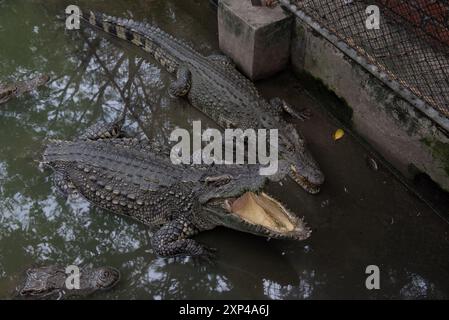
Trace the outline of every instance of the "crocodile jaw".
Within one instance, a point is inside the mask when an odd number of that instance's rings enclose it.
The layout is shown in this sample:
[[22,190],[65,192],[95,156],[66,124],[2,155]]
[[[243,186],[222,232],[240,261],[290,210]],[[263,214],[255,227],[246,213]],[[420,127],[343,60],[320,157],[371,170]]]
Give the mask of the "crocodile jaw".
[[233,220],[237,220],[242,225],[237,229],[248,232],[268,237],[284,239],[305,240],[310,236],[311,231],[302,220],[297,218],[291,213],[278,201],[263,192],[259,194],[251,192],[247,192],[238,198],[229,198],[224,200],[223,207],[228,213],[233,216]]
[[309,193],[312,194],[318,194],[320,191],[320,186],[319,184],[315,184],[313,183],[304,176],[300,174],[294,165],[290,165],[290,177],[305,190]]

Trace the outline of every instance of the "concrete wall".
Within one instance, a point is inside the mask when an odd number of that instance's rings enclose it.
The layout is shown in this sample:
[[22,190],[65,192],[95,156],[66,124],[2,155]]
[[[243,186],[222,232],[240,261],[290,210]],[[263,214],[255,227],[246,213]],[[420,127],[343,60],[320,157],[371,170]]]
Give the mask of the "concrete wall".
[[449,137],[447,132],[436,125],[421,112],[397,95],[376,78],[301,21],[296,19],[294,27],[292,46],[292,64],[296,72],[309,74],[322,82],[339,97],[343,99],[352,110],[352,128],[366,140],[407,177],[412,177],[416,172],[413,167],[427,174],[444,189],[449,191]]

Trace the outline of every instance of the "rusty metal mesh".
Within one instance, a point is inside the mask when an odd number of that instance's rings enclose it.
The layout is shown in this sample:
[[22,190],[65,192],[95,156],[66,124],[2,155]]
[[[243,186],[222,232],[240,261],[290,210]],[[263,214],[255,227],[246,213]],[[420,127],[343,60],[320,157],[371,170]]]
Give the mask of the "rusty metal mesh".
[[[449,0],[340,0],[295,0],[295,4],[305,13],[367,59],[372,64],[376,66],[386,73],[390,79],[398,82],[439,112],[443,116],[449,119]],[[368,16],[366,12],[367,5],[376,4],[380,9],[380,29],[367,29],[365,23]]]

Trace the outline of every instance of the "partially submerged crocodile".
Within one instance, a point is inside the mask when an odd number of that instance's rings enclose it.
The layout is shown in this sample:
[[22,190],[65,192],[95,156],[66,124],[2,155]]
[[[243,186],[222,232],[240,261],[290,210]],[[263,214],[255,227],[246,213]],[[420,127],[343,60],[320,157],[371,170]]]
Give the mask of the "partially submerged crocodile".
[[73,297],[85,297],[97,291],[110,289],[117,284],[120,278],[120,272],[116,269],[111,267],[89,268],[84,268],[80,270],[79,284],[79,288],[68,288],[66,284],[69,274],[66,273],[66,269],[62,267],[52,265],[43,267],[34,267],[27,270],[23,281],[16,290],[16,297],[27,299],[65,299]]
[[281,109],[302,119],[303,115],[297,113],[283,100],[275,98],[268,103],[259,93],[254,84],[238,72],[229,58],[221,55],[203,56],[188,45],[154,26],[146,24],[90,12],[84,19],[94,26],[100,28],[110,34],[126,40],[150,53],[171,73],[175,73],[177,79],[170,85],[169,90],[170,95],[178,97],[187,97],[192,105],[207,115],[223,128],[258,129],[278,129],[280,159],[286,164],[281,171],[288,172],[291,177],[309,193],[318,193],[321,185],[324,181],[324,176],[306,146],[304,138],[300,136],[294,126],[285,122],[281,116]]
[[259,175],[258,165],[197,167],[172,164],[169,157],[156,153],[148,143],[129,138],[118,138],[122,133],[120,127],[124,121],[120,120],[108,126],[96,126],[80,139],[76,141],[54,141],[48,144],[43,157],[43,164],[52,168],[55,172],[55,183],[65,193],[76,192],[80,194],[94,205],[112,212],[128,216],[155,229],[151,242],[156,253],[162,256],[188,255],[209,257],[212,251],[190,238],[200,232],[212,229],[218,225],[271,238],[303,240],[308,238],[311,232],[304,222],[291,213],[277,200],[263,192],[268,177]]
[[48,75],[39,75],[29,80],[21,81],[16,83],[4,85],[0,84],[0,104],[6,103],[8,101],[12,98],[17,97],[27,92],[34,90],[39,87],[47,83],[50,79]]

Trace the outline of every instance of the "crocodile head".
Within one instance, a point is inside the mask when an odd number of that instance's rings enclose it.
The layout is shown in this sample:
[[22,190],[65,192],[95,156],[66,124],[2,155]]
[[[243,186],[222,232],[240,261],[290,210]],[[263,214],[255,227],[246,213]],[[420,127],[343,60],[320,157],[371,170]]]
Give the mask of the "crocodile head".
[[7,102],[10,99],[25,92],[33,90],[36,88],[45,84],[51,79],[47,74],[43,74],[35,77],[29,80],[17,82],[13,84],[7,85],[0,85],[0,104]]
[[284,130],[280,131],[279,138],[281,152],[284,151],[284,157],[289,164],[288,171],[289,169],[289,176],[306,191],[312,194],[317,194],[320,190],[321,186],[324,182],[324,175],[320,169],[318,164],[308,149],[305,140],[296,130],[293,126],[288,125]]
[[89,286],[94,290],[107,290],[111,288],[117,284],[120,279],[120,273],[117,269],[110,267],[100,267],[102,268],[97,268],[91,271],[88,278]]
[[31,297],[35,298],[44,297],[52,294],[57,292],[61,288],[58,288],[57,283],[62,281],[55,281],[56,278],[61,277],[59,278],[65,277],[65,274],[56,268],[52,266],[48,267],[34,268],[27,270],[23,285],[18,291],[19,295],[23,297]]
[[16,85],[12,85],[2,86],[0,84],[0,104],[3,103],[4,103],[10,99],[10,98],[16,94],[17,90],[18,90]]
[[80,288],[70,290],[66,288],[66,280],[68,276],[63,268],[55,266],[44,266],[46,267],[32,268],[27,270],[25,279],[22,286],[18,291],[19,295],[24,298],[42,299],[43,298],[55,298],[60,299],[73,294],[78,295],[89,294],[98,290],[106,290],[111,288],[119,281],[120,277],[119,271],[111,267],[104,267],[93,269],[87,269],[82,271],[80,277]]
[[306,225],[304,221],[293,214],[277,200],[263,192],[246,192],[237,197],[217,198],[210,200],[205,207],[208,214],[208,219],[219,225],[256,235],[279,239],[303,240],[307,239],[311,234],[311,230]]

